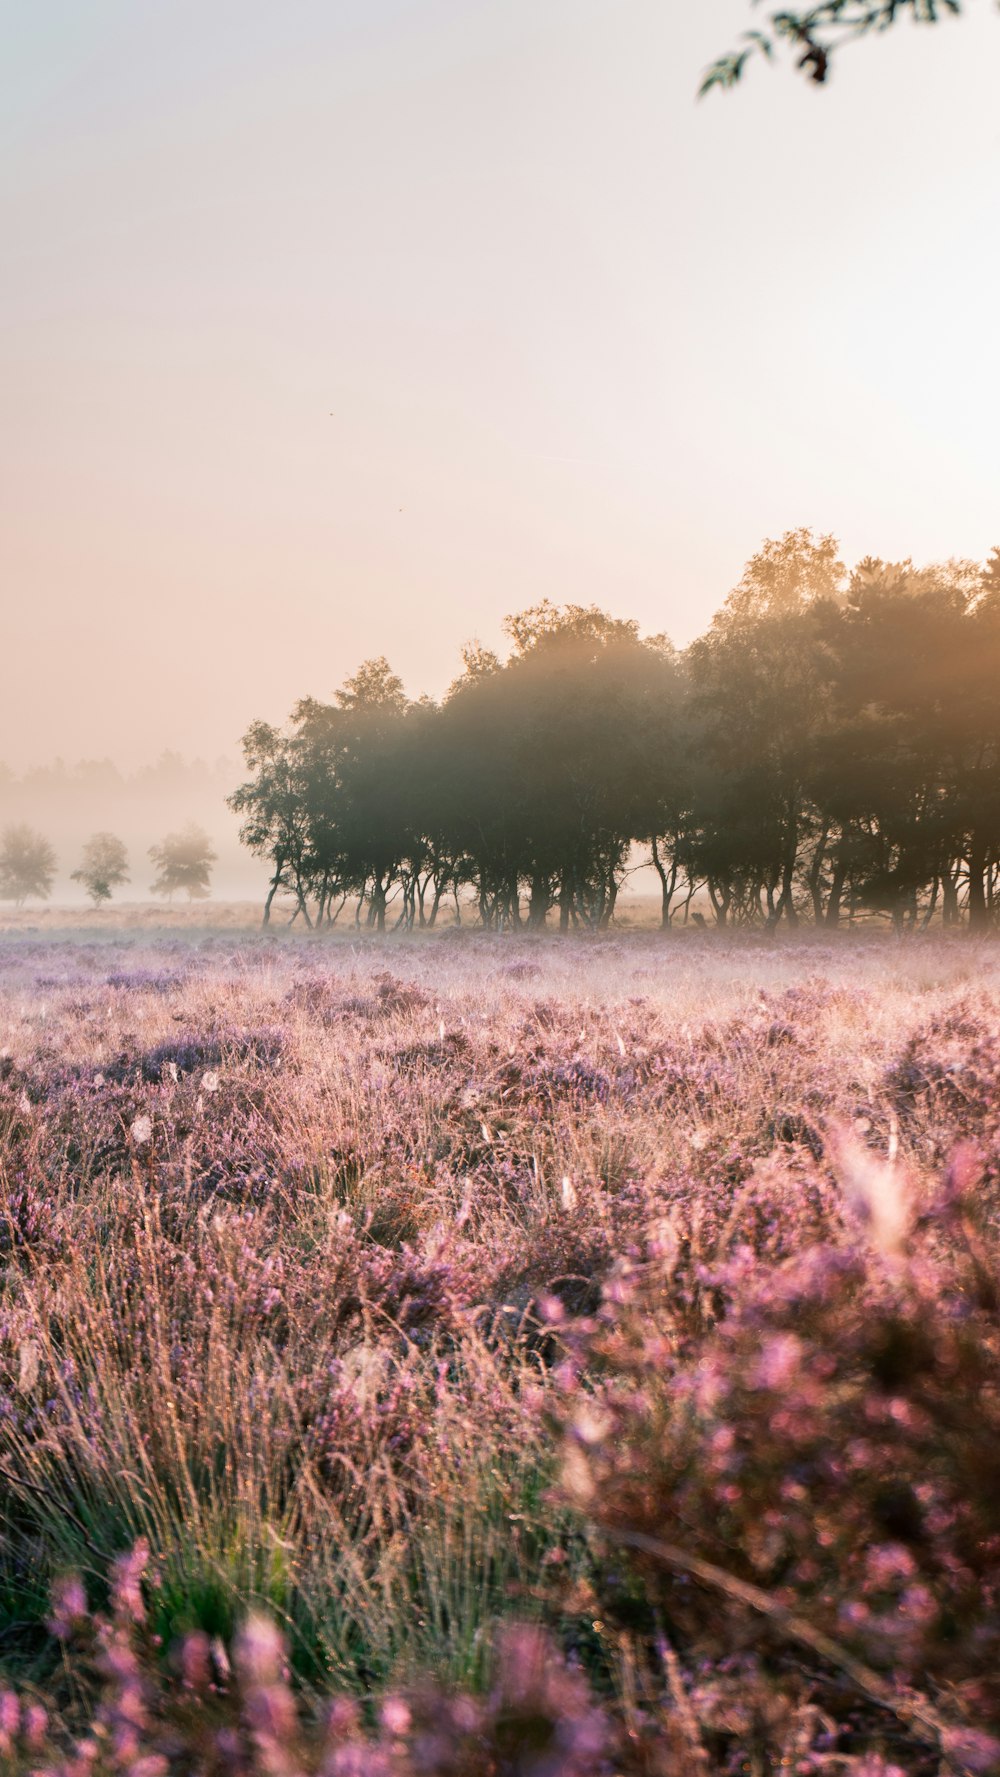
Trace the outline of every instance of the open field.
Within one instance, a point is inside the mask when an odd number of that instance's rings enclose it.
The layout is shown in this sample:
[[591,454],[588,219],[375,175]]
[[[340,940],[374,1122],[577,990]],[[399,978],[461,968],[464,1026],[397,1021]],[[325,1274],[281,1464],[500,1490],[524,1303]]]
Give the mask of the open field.
[[[97,908],[75,902],[33,904],[18,908],[0,901],[0,934],[53,938],[73,934],[85,939],[103,936],[115,941],[144,932],[156,943],[168,934],[205,935],[220,929],[256,932],[260,929],[264,889],[254,900],[228,900],[120,900]],[[615,923],[618,930],[658,930],[661,924],[659,895],[651,892],[649,869],[637,869],[619,897]],[[326,935],[355,939],[366,930],[355,926],[355,903],[345,907]],[[295,903],[287,897],[276,901],[272,910],[271,935],[279,935],[293,923]],[[453,900],[442,902],[435,928],[440,932],[456,924]],[[462,923],[474,927],[479,923],[476,901],[466,893],[462,898]],[[391,933],[399,910],[398,898],[389,902],[387,924]],[[875,929],[884,931],[884,922],[879,921]],[[674,923],[682,924],[679,913]]]
[[1000,1326],[996,1218],[1000,1172],[1000,949],[966,939],[723,940],[711,932],[510,939],[464,929],[379,942],[356,933],[263,935],[237,916],[208,928],[195,911],[155,924],[16,916],[0,938],[0,1662],[0,1757],[12,1771],[268,1773],[506,1770],[528,1773],[993,1771],[1000,1753]]

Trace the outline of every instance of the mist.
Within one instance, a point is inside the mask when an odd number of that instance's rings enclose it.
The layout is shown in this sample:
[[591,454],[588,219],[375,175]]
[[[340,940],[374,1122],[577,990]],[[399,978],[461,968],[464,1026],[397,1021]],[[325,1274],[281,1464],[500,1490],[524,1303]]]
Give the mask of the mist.
[[1000,437],[988,397],[998,366],[992,212],[998,172],[993,8],[979,7],[957,29],[870,40],[821,95],[762,66],[735,102],[694,99],[701,69],[746,26],[744,0],[706,6],[578,0],[356,4],[158,6],[143,0],[5,8],[0,199],[5,245],[0,344],[6,425],[0,444],[0,591],[5,672],[0,754],[19,774],[50,759],[113,758],[124,772],[169,745],[188,757],[233,757],[250,719],[279,719],[299,695],[329,698],[359,660],[386,652],[405,682],[440,696],[463,638],[499,645],[503,615],[545,597],[599,604],[683,645],[702,630],[761,537],[803,522],[833,528],[850,557],[984,558],[993,544]]
[[108,759],[69,761],[58,759],[18,773],[0,764],[0,829],[24,821],[43,835],[56,850],[57,870],[50,898],[57,905],[84,907],[87,901],[86,889],[71,876],[79,868],[84,844],[97,831],[111,831],[123,841],[128,851],[130,882],[114,891],[114,903],[150,900],[155,869],[148,856],[149,848],[193,820],[206,831],[218,856],[211,875],[212,900],[258,899],[266,874],[239,843],[239,822],[225,802],[239,775],[236,760],[190,760],[166,750],[155,764],[128,771]]

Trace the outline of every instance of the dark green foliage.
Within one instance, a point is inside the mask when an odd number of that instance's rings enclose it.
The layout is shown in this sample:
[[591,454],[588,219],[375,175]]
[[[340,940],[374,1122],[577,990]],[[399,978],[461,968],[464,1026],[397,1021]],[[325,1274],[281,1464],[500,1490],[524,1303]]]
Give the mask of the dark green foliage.
[[296,705],[288,731],[254,723],[243,744],[251,775],[230,800],[244,818],[243,839],[272,866],[265,921],[277,893],[289,894],[307,925],[333,922],[349,898],[370,927],[434,925],[444,897],[473,899],[483,927],[541,929],[556,910],[561,929],[607,927],[627,872],[644,861],[659,875],[664,926],[702,897],[719,925],[814,922],[831,928],[856,916],[887,918],[899,932],[940,920],[982,931],[995,924],[1000,888],[1000,551],[984,567],[958,560],[925,570],[866,557],[849,576],[834,539],[801,528],[762,545],[704,636],[679,657],[663,637],[641,639],[637,625],[591,607],[540,605],[507,619],[508,659],[473,644],[443,703],[410,702],[385,660],[366,663],[329,706],[310,699]]

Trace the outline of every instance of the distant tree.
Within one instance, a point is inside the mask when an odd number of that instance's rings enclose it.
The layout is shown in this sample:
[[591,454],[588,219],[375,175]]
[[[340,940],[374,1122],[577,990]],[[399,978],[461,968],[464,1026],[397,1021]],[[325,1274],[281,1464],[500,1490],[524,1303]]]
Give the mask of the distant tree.
[[764,28],[745,31],[741,48],[720,57],[706,70],[700,89],[702,95],[715,88],[729,89],[738,83],[749,60],[760,53],[770,60],[780,45],[791,45],[796,67],[815,84],[826,84],[835,52],[846,43],[875,31],[885,31],[905,17],[919,23],[934,23],[943,17],[962,13],[961,0],[821,0],[818,4],[796,9],[781,8],[763,14]]
[[46,838],[24,822],[7,825],[0,837],[0,899],[13,901],[20,908],[29,897],[48,899],[55,874],[57,862],[54,850]]
[[95,907],[111,899],[113,889],[129,880],[127,851],[123,842],[115,835],[105,830],[93,835],[84,845],[82,866],[72,873],[71,880],[82,883]]
[[178,891],[186,891],[190,900],[205,898],[209,892],[211,867],[217,856],[211,845],[209,837],[200,826],[192,822],[179,832],[168,834],[160,845],[150,847],[148,855],[159,873],[151,888],[152,893],[170,898]]

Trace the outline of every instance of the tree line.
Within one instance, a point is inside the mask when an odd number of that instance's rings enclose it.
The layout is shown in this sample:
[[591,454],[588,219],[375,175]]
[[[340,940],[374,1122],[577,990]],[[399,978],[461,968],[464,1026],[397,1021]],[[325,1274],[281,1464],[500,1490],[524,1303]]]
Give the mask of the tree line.
[[707,916],[720,926],[819,925],[881,915],[900,931],[939,922],[980,932],[998,923],[1000,885],[1000,549],[984,565],[956,560],[929,569],[867,557],[848,574],[834,537],[799,529],[762,545],[706,632],[684,652],[593,606],[539,604],[506,620],[506,657],[473,643],[462,652],[462,671],[442,700],[410,699],[385,658],[366,662],[329,703],[303,698],[283,729],[257,720],[243,739],[248,776],[228,800],[242,819],[242,841],[270,866],[264,923],[278,897],[292,897],[293,917],[319,928],[347,915],[372,928],[434,926],[444,901],[494,929],[540,929],[556,914],[560,929],[607,927],[629,870],[646,863],[659,881],[662,924]]
[[[46,836],[26,822],[12,822],[0,832],[0,900],[10,900],[19,908],[30,898],[49,899],[59,862],[54,848]],[[209,893],[211,867],[217,858],[208,836],[196,823],[191,822],[179,831],[168,833],[160,843],[149,848],[147,855],[158,871],[149,892],[171,899],[174,893],[186,892],[189,899],[204,899]],[[111,900],[114,890],[130,881],[128,851],[123,841],[111,831],[98,831],[85,842],[79,867],[71,873],[71,880],[82,885],[95,908]]]

